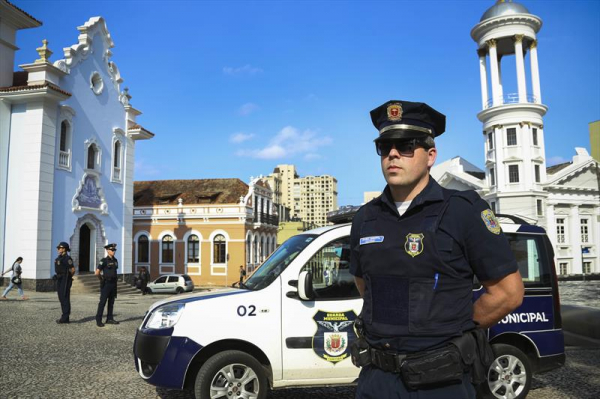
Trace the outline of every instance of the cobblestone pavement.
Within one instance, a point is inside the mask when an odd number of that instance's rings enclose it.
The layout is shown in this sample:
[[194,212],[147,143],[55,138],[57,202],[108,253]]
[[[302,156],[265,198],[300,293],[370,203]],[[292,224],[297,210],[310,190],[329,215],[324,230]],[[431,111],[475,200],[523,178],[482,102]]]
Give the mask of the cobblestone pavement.
[[[115,317],[121,324],[107,326],[101,329],[95,326],[94,316],[99,296],[83,294],[72,295],[71,325],[58,325],[54,322],[60,315],[60,307],[55,293],[43,293],[27,292],[31,299],[27,301],[18,301],[16,293],[10,292],[8,301],[0,301],[0,398],[193,398],[193,393],[160,389],[143,382],[134,368],[132,349],[135,331],[151,303],[166,296],[120,295],[115,303]],[[565,398],[572,399],[597,398],[600,391],[600,349],[569,347],[567,351],[566,367],[534,377],[529,399]],[[274,391],[269,394],[269,399],[314,399],[325,398],[346,399],[353,398],[354,387],[334,388],[290,389]]]

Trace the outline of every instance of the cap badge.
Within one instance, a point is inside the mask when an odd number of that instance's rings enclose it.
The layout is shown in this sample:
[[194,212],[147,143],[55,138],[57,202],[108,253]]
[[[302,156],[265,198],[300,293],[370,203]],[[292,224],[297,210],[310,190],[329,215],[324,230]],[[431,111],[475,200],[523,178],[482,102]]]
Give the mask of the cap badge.
[[387,112],[388,120],[393,121],[397,121],[402,119],[402,116],[403,112],[401,104],[396,103],[394,104],[389,104],[387,108]]

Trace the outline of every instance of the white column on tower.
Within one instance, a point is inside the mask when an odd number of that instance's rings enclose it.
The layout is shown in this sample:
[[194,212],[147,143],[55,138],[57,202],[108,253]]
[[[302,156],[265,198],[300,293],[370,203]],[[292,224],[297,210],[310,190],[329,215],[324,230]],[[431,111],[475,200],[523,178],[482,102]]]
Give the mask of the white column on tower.
[[491,80],[492,88],[492,92],[493,106],[501,105],[501,99],[499,78],[498,57],[497,58],[496,39],[491,39],[485,42],[488,46],[490,58]]
[[488,108],[487,104],[488,100],[487,74],[486,55],[487,51],[484,49],[479,49],[478,51],[480,70],[481,89],[482,101],[482,109]]
[[520,34],[514,35],[514,41],[516,60],[517,82],[518,87],[518,91],[519,103],[526,103],[527,101],[526,81],[524,60],[522,43],[524,35]]
[[531,73],[532,75],[532,86],[533,94],[535,98],[535,103],[542,104],[541,95],[540,82],[539,73],[537,51],[537,40],[533,40],[530,46]]

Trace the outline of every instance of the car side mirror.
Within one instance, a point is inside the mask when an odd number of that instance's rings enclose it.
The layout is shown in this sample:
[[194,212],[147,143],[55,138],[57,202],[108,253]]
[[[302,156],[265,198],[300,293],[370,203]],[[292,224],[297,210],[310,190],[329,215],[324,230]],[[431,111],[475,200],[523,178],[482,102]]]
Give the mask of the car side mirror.
[[299,274],[298,281],[298,295],[301,300],[307,301],[314,300],[315,296],[316,296],[313,287],[312,273],[309,271],[303,271]]

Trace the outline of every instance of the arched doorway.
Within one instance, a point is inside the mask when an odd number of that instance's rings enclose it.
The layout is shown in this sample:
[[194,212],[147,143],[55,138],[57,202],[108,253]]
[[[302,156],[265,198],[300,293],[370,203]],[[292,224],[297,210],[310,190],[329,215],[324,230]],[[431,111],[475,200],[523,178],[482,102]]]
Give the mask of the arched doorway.
[[79,272],[81,273],[90,272],[90,248],[91,244],[90,239],[91,233],[90,229],[87,224],[83,224],[80,229],[79,233]]

